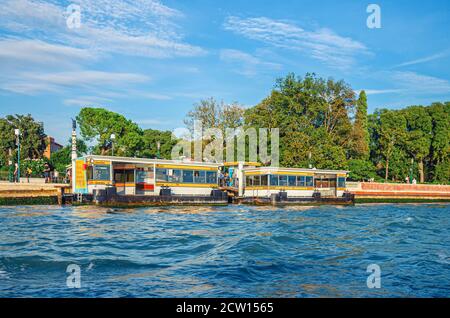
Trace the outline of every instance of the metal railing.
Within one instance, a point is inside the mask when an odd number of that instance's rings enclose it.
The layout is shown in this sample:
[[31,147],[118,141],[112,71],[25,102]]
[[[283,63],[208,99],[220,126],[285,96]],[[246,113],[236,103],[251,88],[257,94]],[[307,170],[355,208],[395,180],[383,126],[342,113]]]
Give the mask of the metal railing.
[[[30,180],[30,183],[44,183],[45,181],[44,177],[40,175],[32,175],[28,177],[25,173],[21,173],[21,182],[24,183],[28,183],[28,180]],[[70,179],[68,181],[65,175],[60,175],[57,177],[52,177],[51,179],[51,183],[58,183],[65,184],[70,183]],[[9,171],[0,171],[0,181],[9,181],[14,178],[12,174],[11,176]]]

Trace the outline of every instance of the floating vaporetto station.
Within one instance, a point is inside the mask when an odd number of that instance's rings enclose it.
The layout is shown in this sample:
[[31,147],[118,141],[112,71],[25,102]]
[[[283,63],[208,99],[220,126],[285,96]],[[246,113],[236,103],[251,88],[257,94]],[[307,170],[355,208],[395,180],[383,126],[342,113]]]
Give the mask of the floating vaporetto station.
[[264,167],[257,163],[243,162],[221,163],[199,162],[184,160],[166,160],[109,156],[88,155],[74,160],[72,189],[74,202],[92,202],[104,205],[127,205],[180,204],[220,204],[237,203],[260,204],[349,204],[353,202],[353,196],[346,191],[346,183],[347,171],[339,170]]

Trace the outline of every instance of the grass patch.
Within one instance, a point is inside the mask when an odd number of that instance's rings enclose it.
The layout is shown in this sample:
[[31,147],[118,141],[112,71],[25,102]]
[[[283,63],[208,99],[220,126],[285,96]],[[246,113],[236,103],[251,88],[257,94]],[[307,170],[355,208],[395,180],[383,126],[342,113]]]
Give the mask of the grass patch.
[[50,196],[48,197],[22,197],[4,198],[0,198],[0,206],[25,205],[57,205],[58,201],[57,196]]

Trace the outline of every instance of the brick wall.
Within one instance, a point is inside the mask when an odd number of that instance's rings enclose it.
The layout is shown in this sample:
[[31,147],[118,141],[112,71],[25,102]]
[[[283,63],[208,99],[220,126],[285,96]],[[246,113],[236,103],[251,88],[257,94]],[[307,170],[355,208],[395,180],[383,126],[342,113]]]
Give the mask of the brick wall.
[[423,192],[450,192],[450,185],[438,185],[418,184],[412,185],[414,184],[400,184],[378,183],[366,183],[362,182],[361,185],[361,190],[380,191],[400,191]]

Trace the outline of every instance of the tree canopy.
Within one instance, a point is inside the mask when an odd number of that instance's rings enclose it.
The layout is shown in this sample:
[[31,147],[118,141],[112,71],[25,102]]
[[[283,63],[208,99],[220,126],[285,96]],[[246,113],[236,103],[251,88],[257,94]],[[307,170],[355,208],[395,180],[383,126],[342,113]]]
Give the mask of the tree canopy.
[[16,138],[14,130],[16,129],[20,129],[20,155],[21,159],[37,159],[41,158],[45,149],[46,145],[43,123],[36,121],[30,114],[26,115],[8,115],[3,118],[0,118],[0,159],[3,165],[7,164],[9,157],[9,149],[11,149],[13,158],[11,158],[15,161],[17,157],[17,151]]
[[[388,109],[376,109],[372,114],[368,114],[367,96],[363,90],[357,94],[345,81],[321,78],[312,73],[307,73],[303,78],[290,74],[278,80],[268,96],[255,106],[246,109],[237,103],[226,104],[213,98],[202,100],[186,115],[185,124],[191,131],[195,120],[199,120],[205,128],[219,128],[224,137],[227,128],[255,128],[280,129],[280,165],[288,167],[313,167],[331,169],[350,169],[350,179],[357,180],[374,179],[392,181],[403,181],[410,173],[421,182],[450,183],[450,102],[437,102],[428,106],[416,105],[396,110]],[[178,140],[174,139],[171,132],[152,129],[144,130],[132,121],[117,113],[101,108],[85,107],[77,116],[82,139],[77,142],[80,154],[88,151],[86,143],[91,144],[90,152],[110,156],[114,145],[114,155],[170,159],[172,149]],[[13,130],[18,127],[21,132],[21,164],[36,165],[42,161],[46,142],[43,124],[35,121],[31,115],[9,115],[0,119],[0,166],[7,165],[10,148],[13,161],[17,154],[16,138]],[[67,146],[51,155],[50,163],[62,173],[70,162],[71,146]],[[34,171],[39,174],[39,169],[35,166]],[[116,139],[110,138],[113,133]]]
[[[134,156],[136,152],[142,149],[143,143],[142,137],[143,131],[137,124],[117,113],[101,108],[93,108],[87,107],[82,109],[77,117],[77,121],[79,124],[82,137],[88,141],[96,141],[94,148],[94,153],[103,155],[112,154],[112,147],[114,146],[115,154],[125,156]],[[111,137],[114,133],[116,139],[113,141]]]
[[280,134],[280,164],[284,166],[300,167],[308,166],[309,155],[311,151],[314,166],[318,168],[345,168],[347,164],[347,158],[351,144],[348,136],[352,130],[350,114],[355,110],[355,94],[348,84],[343,81],[326,80],[318,77],[314,74],[307,74],[303,79],[290,73],[287,77],[278,80],[276,86],[272,91],[270,95],[257,105],[247,110],[245,114],[245,121],[247,125],[259,128],[279,128]]

